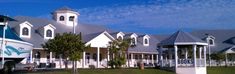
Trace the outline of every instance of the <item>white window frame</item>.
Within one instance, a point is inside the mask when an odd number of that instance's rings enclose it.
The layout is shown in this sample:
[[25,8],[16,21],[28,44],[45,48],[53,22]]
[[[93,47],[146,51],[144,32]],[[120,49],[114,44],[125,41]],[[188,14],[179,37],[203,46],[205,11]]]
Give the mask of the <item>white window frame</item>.
[[[31,36],[31,31],[33,30],[31,30],[33,26],[34,25],[32,25],[28,22],[26,21],[24,22],[20,24],[19,23],[20,29],[19,34],[20,32],[20,37],[26,38],[30,38]],[[26,35],[23,35],[23,28],[27,28],[29,32],[28,33],[30,34]]]
[[[45,26],[44,27],[44,39],[53,39],[55,36],[55,29],[56,29],[53,25],[49,24]],[[52,31],[51,34],[52,32],[52,37],[47,37],[47,30],[51,30]]]
[[[149,46],[150,42],[150,37],[148,35],[144,35],[146,36],[143,36],[143,45],[145,46]],[[145,40],[147,40],[147,44],[146,45]]]
[[[211,36],[208,36],[207,41],[208,45],[211,46],[215,46],[215,37]],[[210,44],[210,40],[212,40],[212,44]]]

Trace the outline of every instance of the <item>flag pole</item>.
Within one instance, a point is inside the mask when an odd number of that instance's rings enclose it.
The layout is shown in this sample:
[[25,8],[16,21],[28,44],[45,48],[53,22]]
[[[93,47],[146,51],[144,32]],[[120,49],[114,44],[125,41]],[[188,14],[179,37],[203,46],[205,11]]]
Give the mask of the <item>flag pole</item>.
[[3,26],[4,24],[3,31],[2,44],[2,54],[1,52],[2,56],[2,69],[4,67],[4,63],[5,59],[4,57],[5,43],[5,31],[7,28],[7,23],[8,25],[7,20],[7,18],[4,18],[4,22]]

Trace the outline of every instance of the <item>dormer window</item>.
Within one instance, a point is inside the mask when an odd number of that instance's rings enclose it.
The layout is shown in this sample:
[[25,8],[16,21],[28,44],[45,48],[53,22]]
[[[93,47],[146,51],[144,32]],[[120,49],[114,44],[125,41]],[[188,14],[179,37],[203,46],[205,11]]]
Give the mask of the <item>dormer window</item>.
[[118,40],[122,40],[122,37],[120,36],[119,35]]
[[214,45],[214,39],[209,39],[208,42],[209,40],[209,45],[212,46]]
[[49,28],[46,32],[46,37],[52,37],[52,32]]
[[145,46],[149,46],[149,41],[150,37],[148,35],[144,35],[142,39],[143,39],[143,45]]
[[20,36],[20,37],[29,38],[31,37],[31,30],[33,26],[32,24],[27,21],[24,22],[18,25],[20,26],[16,28],[15,29]]
[[42,31],[41,34],[44,35],[44,39],[53,39],[54,38],[55,30],[56,29],[53,25],[49,24],[45,26],[44,27],[44,28],[39,29]]
[[74,21],[75,16],[74,18],[74,16],[70,16],[69,19],[69,21]]
[[148,44],[148,40],[146,39],[144,39],[144,43],[147,44]]
[[136,45],[136,39],[135,38],[131,38],[131,45]]
[[29,34],[29,29],[26,27],[25,26],[22,30],[22,35],[28,36]]
[[215,38],[215,37],[211,35],[207,34],[206,33],[207,37],[207,39],[206,37],[208,45],[213,46],[215,45],[215,40],[214,42]]
[[59,19],[60,21],[64,21],[64,16],[60,16]]

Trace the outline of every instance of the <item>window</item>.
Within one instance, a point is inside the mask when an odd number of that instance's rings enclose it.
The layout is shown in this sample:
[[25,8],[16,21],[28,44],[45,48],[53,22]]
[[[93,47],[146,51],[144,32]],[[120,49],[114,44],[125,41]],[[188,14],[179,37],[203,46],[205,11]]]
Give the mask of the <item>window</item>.
[[145,44],[148,44],[148,39],[144,39]]
[[29,35],[29,29],[25,27],[22,29],[22,35]]
[[214,45],[214,40],[213,39],[209,39],[209,45]]
[[131,44],[134,45],[135,45],[135,38],[132,38],[131,40]]
[[118,40],[122,40],[122,37],[120,36],[119,35]]
[[74,16],[70,16],[69,19],[69,21],[74,21]]
[[62,21],[64,21],[64,16],[60,16],[59,20]]
[[4,18],[0,18],[0,22],[4,22]]
[[46,33],[46,37],[52,37],[52,31],[51,30],[47,30]]

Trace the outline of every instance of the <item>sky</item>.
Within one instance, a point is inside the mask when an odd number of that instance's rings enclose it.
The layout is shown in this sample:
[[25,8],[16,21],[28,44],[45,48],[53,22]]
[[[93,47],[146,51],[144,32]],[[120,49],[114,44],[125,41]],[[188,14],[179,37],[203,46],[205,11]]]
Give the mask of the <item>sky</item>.
[[66,6],[76,10],[80,13],[79,20],[80,23],[83,23],[97,25],[101,25],[114,30],[128,32],[136,32],[150,34],[169,34],[173,33],[178,30],[182,30],[189,31],[207,29],[235,29],[235,0],[0,0],[1,7],[0,8],[0,14],[7,15],[12,17],[17,16],[27,16],[52,19],[50,13],[59,8]]

